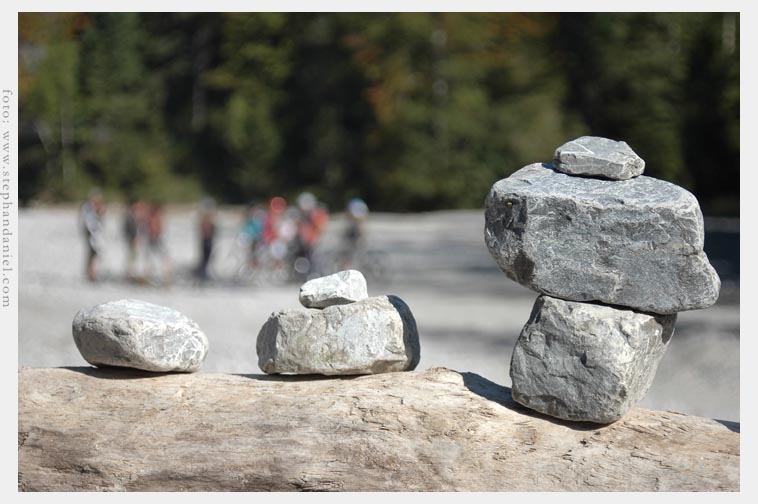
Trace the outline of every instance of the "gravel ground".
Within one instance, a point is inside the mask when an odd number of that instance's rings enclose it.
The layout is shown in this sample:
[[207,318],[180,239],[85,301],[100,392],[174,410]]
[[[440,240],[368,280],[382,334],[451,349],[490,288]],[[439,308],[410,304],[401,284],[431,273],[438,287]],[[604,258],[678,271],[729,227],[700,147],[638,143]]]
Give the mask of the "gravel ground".
[[[259,373],[254,343],[259,329],[273,310],[298,306],[298,284],[233,285],[227,272],[234,269],[236,249],[234,243],[241,213],[239,209],[223,209],[219,214],[220,232],[213,258],[216,280],[204,285],[194,285],[187,273],[198,258],[194,214],[190,208],[169,207],[165,219],[165,242],[177,276],[171,286],[136,285],[123,281],[127,248],[121,233],[122,209],[111,206],[106,217],[107,246],[101,262],[102,281],[93,284],[84,280],[85,247],[77,228],[76,208],[24,208],[19,213],[20,252],[19,365],[31,367],[86,366],[73,343],[70,324],[78,308],[121,298],[136,298],[176,308],[195,320],[209,336],[210,348],[202,372],[225,373]],[[489,255],[483,240],[484,217],[480,210],[417,214],[372,214],[368,229],[369,248],[384,252],[382,262],[387,274],[369,279],[369,295],[396,294],[407,302],[415,315],[421,338],[421,359],[418,369],[443,366],[460,371],[471,371],[499,384],[510,386],[509,365],[513,345],[531,310],[536,294],[505,278]],[[667,409],[723,420],[740,421],[739,386],[739,225],[733,221],[707,220],[706,249],[724,281],[720,301],[710,309],[680,313],[672,340],[651,389],[640,406]],[[343,224],[340,214],[333,217],[322,244],[325,249],[336,246]]]

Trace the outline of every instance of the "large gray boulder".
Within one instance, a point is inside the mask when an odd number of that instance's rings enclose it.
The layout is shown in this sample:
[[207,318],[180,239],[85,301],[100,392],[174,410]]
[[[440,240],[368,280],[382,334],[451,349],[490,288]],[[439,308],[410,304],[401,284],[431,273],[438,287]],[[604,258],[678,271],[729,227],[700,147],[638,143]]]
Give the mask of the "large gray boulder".
[[526,407],[557,418],[600,423],[610,423],[620,418],[646,394],[652,383],[659,363],[673,334],[676,315],[658,315],[594,304],[566,301],[541,295],[536,301],[529,320],[523,329],[514,348],[510,371],[513,399]]
[[257,340],[258,365],[265,373],[343,375],[366,374],[413,370],[419,362],[420,348],[415,320],[408,306],[400,299],[394,296],[370,297],[350,304],[330,306],[322,310],[310,309],[291,309],[274,312],[260,330]]
[[644,176],[624,181],[614,181],[572,176],[555,171],[550,164],[535,163],[494,184],[486,199],[485,222],[485,241],[492,256],[508,277],[543,294],[576,301],[595,301],[663,314],[708,307],[717,301],[721,281],[703,251],[704,233],[702,216],[697,200],[691,193],[671,183]]
[[641,175],[644,170],[645,162],[623,141],[616,141],[601,137],[589,136],[583,136],[562,145],[555,150],[553,164],[556,170],[567,174],[598,177],[614,180],[626,180]]
[[308,308],[324,308],[334,305],[346,304],[368,298],[366,278],[359,270],[346,270],[308,281],[301,286],[299,300],[302,305]]
[[128,299],[105,303],[80,310],[75,316],[72,325],[73,338],[78,349],[85,360],[94,366],[113,366],[126,367],[156,372],[194,372],[200,368],[208,351],[208,339],[196,323],[178,311],[170,308],[138,300]]

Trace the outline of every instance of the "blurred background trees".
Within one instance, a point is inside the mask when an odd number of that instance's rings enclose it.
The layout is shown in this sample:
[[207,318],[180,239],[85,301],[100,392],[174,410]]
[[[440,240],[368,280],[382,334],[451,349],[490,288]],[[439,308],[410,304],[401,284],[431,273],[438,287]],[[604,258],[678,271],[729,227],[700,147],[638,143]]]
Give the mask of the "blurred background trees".
[[136,196],[168,202],[192,201],[207,193],[226,203],[242,203],[279,194],[289,198],[306,189],[338,210],[349,197],[360,196],[375,210],[408,211],[480,207],[492,183],[533,161],[549,161],[556,146],[585,133],[625,140],[646,160],[646,174],[680,184],[696,193],[706,214],[739,215],[739,15],[734,13],[495,13],[307,13],[23,13],[19,15],[19,161],[21,202],[81,200],[93,184],[103,188],[112,200]]

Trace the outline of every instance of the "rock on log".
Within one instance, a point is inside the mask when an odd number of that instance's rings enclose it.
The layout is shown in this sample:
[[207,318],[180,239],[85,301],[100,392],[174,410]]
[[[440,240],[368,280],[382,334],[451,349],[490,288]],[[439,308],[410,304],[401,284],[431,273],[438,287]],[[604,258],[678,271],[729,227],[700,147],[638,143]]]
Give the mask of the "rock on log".
[[21,369],[19,373],[18,486],[21,491],[82,491],[105,490],[175,491],[331,490],[354,491],[543,491],[592,490],[739,491],[740,425],[679,414],[635,408],[622,419],[607,426],[555,420],[527,410],[512,401],[509,390],[470,373],[460,373],[442,368],[347,378],[273,377],[254,375],[183,374],[157,375],[138,371],[88,368]]

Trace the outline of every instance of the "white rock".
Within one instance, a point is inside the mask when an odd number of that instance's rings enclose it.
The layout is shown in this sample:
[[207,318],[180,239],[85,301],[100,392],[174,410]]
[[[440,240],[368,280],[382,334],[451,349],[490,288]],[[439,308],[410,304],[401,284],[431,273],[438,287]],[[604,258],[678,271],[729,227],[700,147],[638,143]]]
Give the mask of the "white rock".
[[129,299],[110,302],[83,309],[76,314],[72,324],[72,330],[75,344],[86,361],[95,366],[120,366],[156,372],[193,372],[200,368],[208,350],[208,339],[196,323],[178,311],[170,308],[138,300]]
[[346,270],[334,274],[311,280],[302,285],[300,290],[299,299],[302,305],[308,308],[324,308],[335,305],[342,305],[368,298],[366,279],[360,271],[354,270]]
[[555,169],[566,174],[598,177],[613,180],[627,180],[641,175],[644,171],[645,163],[631,148],[626,142],[591,136],[584,136],[563,144],[555,150],[553,165]]

